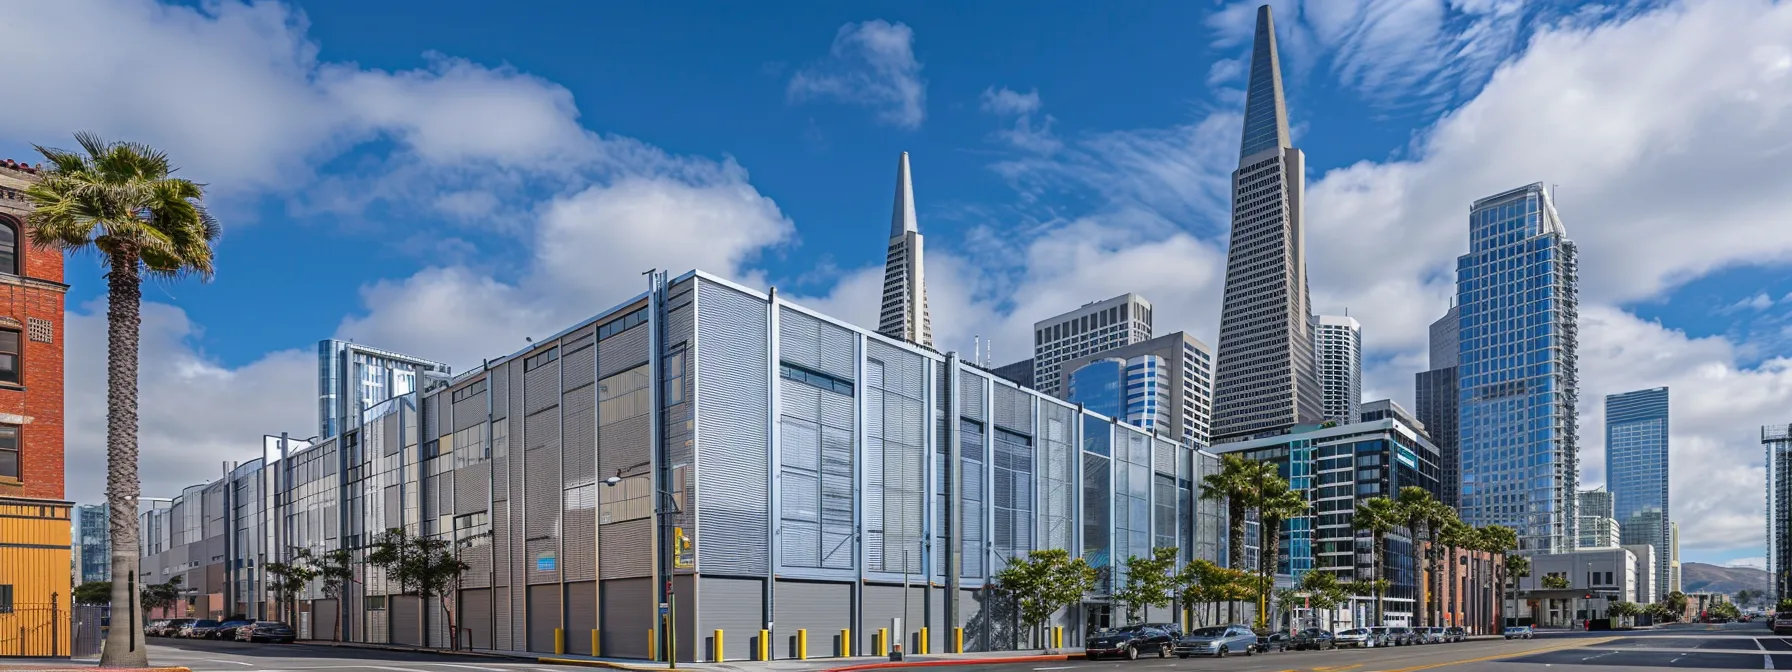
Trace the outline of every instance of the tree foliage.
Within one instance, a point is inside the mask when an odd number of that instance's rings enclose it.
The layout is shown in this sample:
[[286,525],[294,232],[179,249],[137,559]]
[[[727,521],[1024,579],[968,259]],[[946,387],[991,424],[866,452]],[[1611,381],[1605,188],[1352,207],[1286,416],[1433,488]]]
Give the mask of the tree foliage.
[[293,548],[290,562],[270,562],[263,565],[263,572],[267,576],[266,585],[274,595],[277,609],[291,615],[288,622],[296,622],[296,598],[308,583],[318,577],[318,571],[313,567],[314,559],[309,550],[304,548]]
[[1113,594],[1113,598],[1125,608],[1128,623],[1140,622],[1139,612],[1148,606],[1167,607],[1175,593],[1176,579],[1173,573],[1176,565],[1178,549],[1174,547],[1155,547],[1150,557],[1131,556],[1126,561],[1126,579],[1122,587]]
[[994,577],[999,590],[1011,597],[1014,601],[1024,626],[1036,634],[1042,625],[1058,610],[1078,604],[1096,586],[1097,572],[1081,557],[1072,557],[1063,549],[1032,550],[1025,558],[1011,559],[1006,568],[999,572]]
[[183,581],[183,576],[175,575],[165,582],[157,584],[144,584],[140,590],[139,601],[144,610],[171,608],[180,597],[180,587]]
[[1356,530],[1370,532],[1374,557],[1375,595],[1375,612],[1374,623],[1382,623],[1384,619],[1384,596],[1388,573],[1386,536],[1404,522],[1404,514],[1394,500],[1384,497],[1373,497],[1358,503],[1353,516],[1353,525]]
[[[404,594],[415,594],[425,601],[432,597],[439,597],[448,621],[448,632],[456,633],[452,595],[457,590],[460,577],[469,567],[457,557],[448,551],[449,540],[409,535],[401,528],[394,528],[380,534],[363,562],[382,568],[388,580],[397,583]],[[451,638],[451,647],[458,649],[459,635]]]
[[1540,584],[1543,588],[1551,590],[1567,590],[1571,585],[1569,578],[1565,576],[1557,574],[1551,574],[1545,576],[1540,579]]
[[105,605],[111,602],[112,581],[91,581],[81,583],[73,588],[72,596],[76,604],[97,605]]

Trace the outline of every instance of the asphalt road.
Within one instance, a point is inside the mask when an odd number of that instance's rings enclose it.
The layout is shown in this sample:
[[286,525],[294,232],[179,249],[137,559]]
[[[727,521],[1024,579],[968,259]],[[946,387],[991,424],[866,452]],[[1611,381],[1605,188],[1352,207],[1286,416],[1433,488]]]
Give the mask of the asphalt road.
[[[188,667],[195,672],[291,672],[327,670],[397,672],[569,672],[585,668],[545,665],[529,660],[448,655],[301,644],[281,644],[151,638],[149,642],[149,656],[151,665]],[[0,668],[21,663],[17,660],[0,659]]]
[[[1102,672],[1185,670],[1193,672],[1410,672],[1447,669],[1451,672],[1619,672],[1611,668],[1762,670],[1792,670],[1792,637],[1775,637],[1759,623],[1718,626],[1694,625],[1630,632],[1546,632],[1531,640],[1486,640],[1449,644],[1355,650],[1274,653],[1213,659],[1142,658],[1136,661],[1113,660],[978,666],[952,669],[982,672]],[[1586,666],[1582,669],[1560,671],[1548,669],[1563,665]]]

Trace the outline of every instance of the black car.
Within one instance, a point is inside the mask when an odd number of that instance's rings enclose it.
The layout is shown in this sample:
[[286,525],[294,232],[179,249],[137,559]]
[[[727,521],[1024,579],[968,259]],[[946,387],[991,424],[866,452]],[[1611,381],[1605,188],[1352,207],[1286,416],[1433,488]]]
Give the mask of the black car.
[[1291,638],[1286,633],[1277,632],[1258,636],[1255,650],[1262,653],[1287,651],[1291,645]]
[[1149,625],[1139,624],[1096,633],[1090,637],[1084,653],[1087,659],[1094,660],[1104,656],[1117,655],[1130,660],[1136,659],[1142,654],[1154,654],[1161,658],[1170,655],[1173,639],[1166,630]]
[[237,629],[243,626],[250,625],[254,621],[244,620],[227,620],[215,627],[205,634],[205,638],[212,639],[233,640]]
[[288,625],[280,622],[270,621],[259,621],[239,627],[236,631],[235,641],[289,643],[293,643],[296,637],[295,631]]
[[1326,630],[1318,628],[1310,628],[1297,633],[1291,638],[1289,647],[1295,650],[1329,650],[1336,648],[1336,638],[1334,634]]

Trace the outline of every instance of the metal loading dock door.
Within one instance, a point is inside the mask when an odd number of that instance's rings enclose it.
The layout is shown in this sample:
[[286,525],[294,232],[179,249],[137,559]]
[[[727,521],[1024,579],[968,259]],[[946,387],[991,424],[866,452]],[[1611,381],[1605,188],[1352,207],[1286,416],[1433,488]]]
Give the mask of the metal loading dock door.
[[[713,636],[716,629],[724,632],[724,656],[726,660],[750,660],[755,653],[754,640],[763,626],[764,614],[764,581],[759,579],[720,578],[705,576],[699,579],[700,616],[703,621],[698,629],[698,636],[704,646],[700,651],[707,660],[713,648]],[[815,635],[811,633],[812,642]]]
[[774,595],[774,618],[776,630],[772,638],[774,658],[797,658],[797,635],[799,629],[807,630],[808,656],[813,657],[830,657],[836,655],[840,630],[852,628],[853,598],[851,584],[789,581],[779,580]]

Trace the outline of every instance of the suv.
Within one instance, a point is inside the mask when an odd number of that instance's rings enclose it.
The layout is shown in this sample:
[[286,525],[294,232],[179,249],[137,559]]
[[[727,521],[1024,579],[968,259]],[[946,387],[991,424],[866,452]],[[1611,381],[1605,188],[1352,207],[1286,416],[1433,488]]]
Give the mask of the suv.
[[1460,627],[1448,627],[1444,629],[1444,640],[1447,642],[1460,642],[1465,641],[1467,636],[1464,628]]
[[1174,653],[1180,658],[1187,658],[1192,655],[1208,655],[1216,657],[1223,657],[1235,652],[1241,652],[1248,656],[1255,653],[1258,637],[1250,628],[1242,625],[1203,627],[1177,640],[1174,647]]
[[1792,611],[1781,611],[1774,614],[1767,620],[1770,627],[1775,635],[1792,634]]
[[1382,646],[1402,646],[1410,643],[1407,633],[1402,632],[1402,628],[1387,626],[1373,626],[1367,629],[1380,640],[1378,644]]
[[1336,633],[1334,645],[1338,647],[1347,647],[1370,648],[1387,645],[1386,634],[1376,632],[1371,628],[1352,628]]

